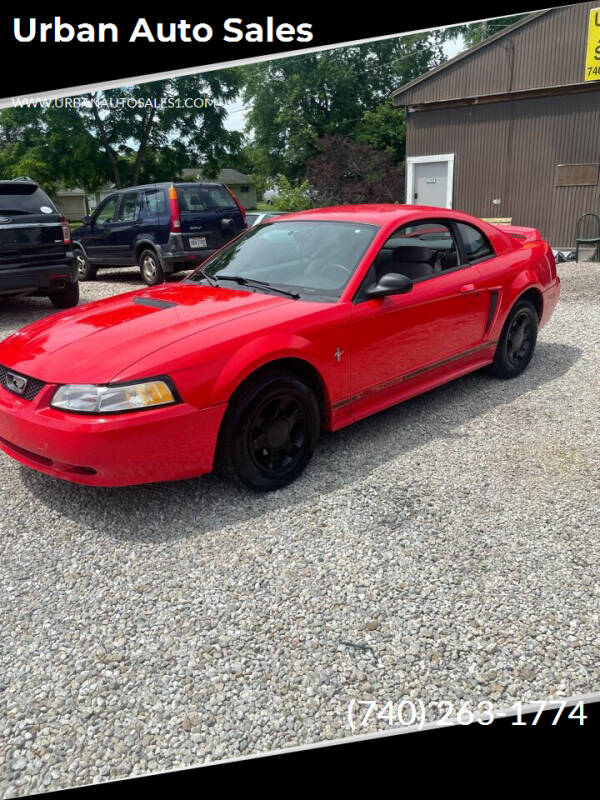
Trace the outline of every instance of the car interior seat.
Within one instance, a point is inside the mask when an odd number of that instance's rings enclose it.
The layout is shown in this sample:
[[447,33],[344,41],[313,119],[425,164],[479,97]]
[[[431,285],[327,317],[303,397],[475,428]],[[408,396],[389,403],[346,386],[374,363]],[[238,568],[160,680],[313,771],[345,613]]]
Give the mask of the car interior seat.
[[186,195],[186,210],[191,211],[197,211],[206,209],[208,205],[208,200],[209,196],[207,192],[203,191],[198,191],[193,193],[187,192]]
[[394,248],[392,251],[391,269],[387,271],[395,271],[405,275],[413,280],[434,275],[435,269],[432,263],[437,251],[428,247],[408,246]]

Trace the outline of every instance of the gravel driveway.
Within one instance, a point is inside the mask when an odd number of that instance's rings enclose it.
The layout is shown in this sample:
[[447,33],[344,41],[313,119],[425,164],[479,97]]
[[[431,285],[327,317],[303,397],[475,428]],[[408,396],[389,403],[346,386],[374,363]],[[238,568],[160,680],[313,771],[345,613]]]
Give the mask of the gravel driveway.
[[[196,480],[123,489],[97,489],[68,484],[36,473],[0,454],[0,795],[8,797],[351,735],[346,713],[350,700],[396,701],[404,696],[430,701],[491,701],[501,705],[599,690],[599,466],[600,266],[562,264],[563,296],[556,314],[540,336],[534,361],[523,375],[508,383],[475,373],[325,438],[305,475],[289,488],[266,496],[253,495],[209,476]],[[0,300],[0,337],[52,310],[47,300]],[[85,301],[140,286],[135,272],[115,271],[81,287]],[[375,719],[359,732],[389,729],[386,721]]]

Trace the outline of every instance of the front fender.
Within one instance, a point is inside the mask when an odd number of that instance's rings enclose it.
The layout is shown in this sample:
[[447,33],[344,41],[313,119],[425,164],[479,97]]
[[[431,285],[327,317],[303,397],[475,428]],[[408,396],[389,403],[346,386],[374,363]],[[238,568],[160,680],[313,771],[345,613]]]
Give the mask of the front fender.
[[273,361],[286,358],[295,358],[306,362],[321,374],[318,361],[313,352],[314,345],[306,338],[293,334],[268,334],[258,337],[247,343],[235,352],[225,365],[214,382],[212,393],[212,402],[216,404],[228,401],[235,390],[247,377],[258,369]]

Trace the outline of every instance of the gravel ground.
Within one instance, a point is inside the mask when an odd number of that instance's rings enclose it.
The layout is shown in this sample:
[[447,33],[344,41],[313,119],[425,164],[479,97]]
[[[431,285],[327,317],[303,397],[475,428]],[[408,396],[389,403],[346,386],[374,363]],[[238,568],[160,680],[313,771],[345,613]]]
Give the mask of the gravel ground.
[[[471,375],[323,439],[316,458],[300,481],[277,493],[259,497],[209,477],[179,483],[110,490],[76,486],[35,473],[1,455],[0,588],[0,795],[10,797],[351,735],[346,713],[350,699],[394,701],[406,696],[425,701],[491,701],[500,705],[599,690],[599,444],[600,266],[560,264],[564,295],[555,316],[541,333],[533,363],[520,378],[505,383],[481,374]],[[43,299],[0,302],[0,336],[52,311]],[[138,286],[135,273],[118,270],[82,287],[85,301]],[[374,719],[361,732],[388,729],[387,721]]]

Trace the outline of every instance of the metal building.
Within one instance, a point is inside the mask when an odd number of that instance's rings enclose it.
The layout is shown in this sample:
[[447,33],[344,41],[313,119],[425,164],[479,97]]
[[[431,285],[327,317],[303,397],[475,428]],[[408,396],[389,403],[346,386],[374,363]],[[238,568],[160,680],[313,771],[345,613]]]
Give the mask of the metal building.
[[537,12],[503,30],[393,92],[394,105],[406,108],[407,202],[456,208],[484,218],[512,220],[513,224],[537,227],[553,246],[563,248],[574,246],[576,218],[589,210],[600,215],[600,47],[596,59],[599,69],[591,76],[585,65],[595,58],[592,39],[588,53],[588,33],[596,23],[600,33],[600,9],[598,0]]

